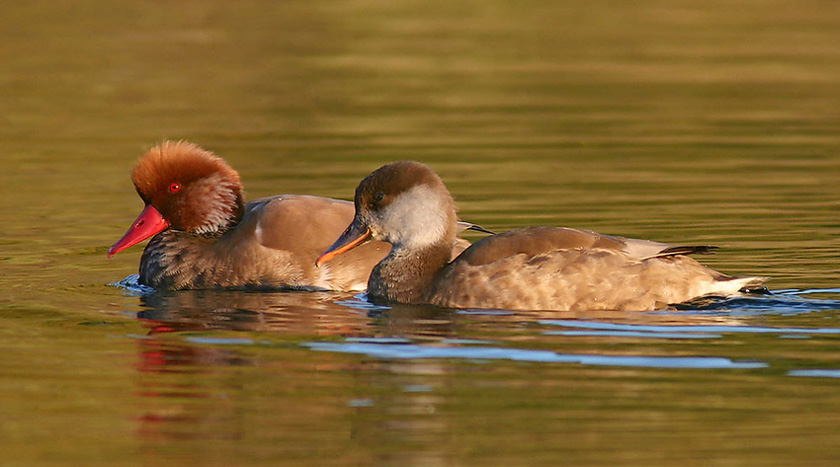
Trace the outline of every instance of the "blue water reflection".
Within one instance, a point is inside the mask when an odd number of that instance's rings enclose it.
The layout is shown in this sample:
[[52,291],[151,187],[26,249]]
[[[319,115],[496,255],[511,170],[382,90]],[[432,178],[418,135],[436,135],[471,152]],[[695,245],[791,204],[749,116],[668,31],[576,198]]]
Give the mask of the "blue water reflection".
[[798,370],[792,370],[788,372],[788,376],[812,377],[829,378],[840,378],[840,370],[832,369],[800,369]]
[[721,338],[722,334],[696,333],[643,332],[637,331],[549,331],[542,333],[546,335],[579,336],[595,336],[618,337],[648,338],[663,339],[708,339]]
[[343,353],[362,354],[377,358],[388,359],[442,359],[507,360],[525,362],[558,363],[574,363],[586,365],[643,367],[654,368],[713,369],[750,369],[767,367],[766,363],[753,361],[749,362],[732,360],[720,357],[666,357],[631,355],[600,355],[562,354],[549,351],[493,347],[437,347],[409,344],[380,344],[349,342],[342,343],[328,342],[311,342],[302,344],[312,350]]
[[807,335],[818,334],[829,334],[833,335],[840,334],[840,328],[785,328],[750,326],[720,325],[649,325],[621,324],[602,322],[566,320],[539,320],[540,324],[576,328],[594,329],[608,332],[612,335],[620,335],[614,333],[637,332],[643,332],[655,337],[662,333],[722,333],[779,334],[803,334]]

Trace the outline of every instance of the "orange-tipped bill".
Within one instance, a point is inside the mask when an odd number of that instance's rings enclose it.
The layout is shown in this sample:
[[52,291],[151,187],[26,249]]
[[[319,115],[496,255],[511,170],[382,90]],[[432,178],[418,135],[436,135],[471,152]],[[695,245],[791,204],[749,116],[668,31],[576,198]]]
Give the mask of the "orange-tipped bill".
[[359,222],[358,223],[355,219],[334,244],[318,257],[315,264],[319,267],[324,263],[343,253],[363,244],[372,238],[370,230]]
[[122,238],[111,247],[108,252],[108,259],[117,253],[159,233],[169,226],[169,222],[164,219],[160,212],[150,204],[148,204]]

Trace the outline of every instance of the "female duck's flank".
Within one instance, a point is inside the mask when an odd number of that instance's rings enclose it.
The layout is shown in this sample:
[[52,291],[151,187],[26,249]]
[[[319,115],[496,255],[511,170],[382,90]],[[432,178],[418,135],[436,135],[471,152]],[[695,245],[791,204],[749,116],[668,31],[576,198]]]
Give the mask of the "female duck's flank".
[[361,181],[355,193],[355,217],[340,238],[318,258],[316,264],[321,266],[369,244],[369,240],[387,242],[394,245],[388,255],[373,268],[368,285],[370,300],[386,303],[428,304],[456,308],[528,309],[535,310],[653,310],[708,294],[737,294],[742,288],[759,286],[766,279],[757,277],[730,277],[700,264],[686,254],[710,252],[714,247],[677,247],[655,242],[603,235],[588,231],[555,227],[532,227],[519,229],[482,239],[451,261],[448,249],[456,235],[456,209],[450,194],[437,174],[423,164],[404,160],[383,166]]
[[[350,290],[364,290],[372,267],[385,257],[390,246],[381,242],[372,242],[330,268],[316,268],[313,263],[317,257],[353,218],[353,205],[349,202],[307,195],[281,195],[255,200],[245,205],[243,189],[238,173],[222,159],[190,142],[163,142],[140,157],[131,178],[146,207],[123,237],[108,252],[109,257],[152,236],[140,261],[140,283],[161,289],[240,288],[288,288]],[[461,239],[449,246],[453,255],[461,252],[469,243]]]

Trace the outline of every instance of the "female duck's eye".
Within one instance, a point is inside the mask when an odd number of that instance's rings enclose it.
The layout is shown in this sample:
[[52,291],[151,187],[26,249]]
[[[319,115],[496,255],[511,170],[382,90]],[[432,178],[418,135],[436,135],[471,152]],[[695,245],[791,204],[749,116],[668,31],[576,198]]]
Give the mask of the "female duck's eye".
[[374,200],[374,202],[377,204],[381,202],[384,199],[385,195],[383,192],[379,192],[375,195]]
[[171,193],[175,193],[179,191],[181,189],[181,185],[179,183],[175,182],[175,183],[170,184],[169,188],[169,192]]

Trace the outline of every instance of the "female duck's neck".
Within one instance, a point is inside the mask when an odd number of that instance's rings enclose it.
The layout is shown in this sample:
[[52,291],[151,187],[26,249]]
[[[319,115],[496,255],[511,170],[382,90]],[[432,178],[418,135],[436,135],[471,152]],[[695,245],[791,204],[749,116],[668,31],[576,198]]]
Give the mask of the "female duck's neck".
[[375,266],[371,274],[368,285],[368,295],[374,301],[389,303],[425,303],[425,294],[436,273],[448,263],[451,253],[451,244],[444,241],[417,250],[413,250],[395,245],[388,256]]

